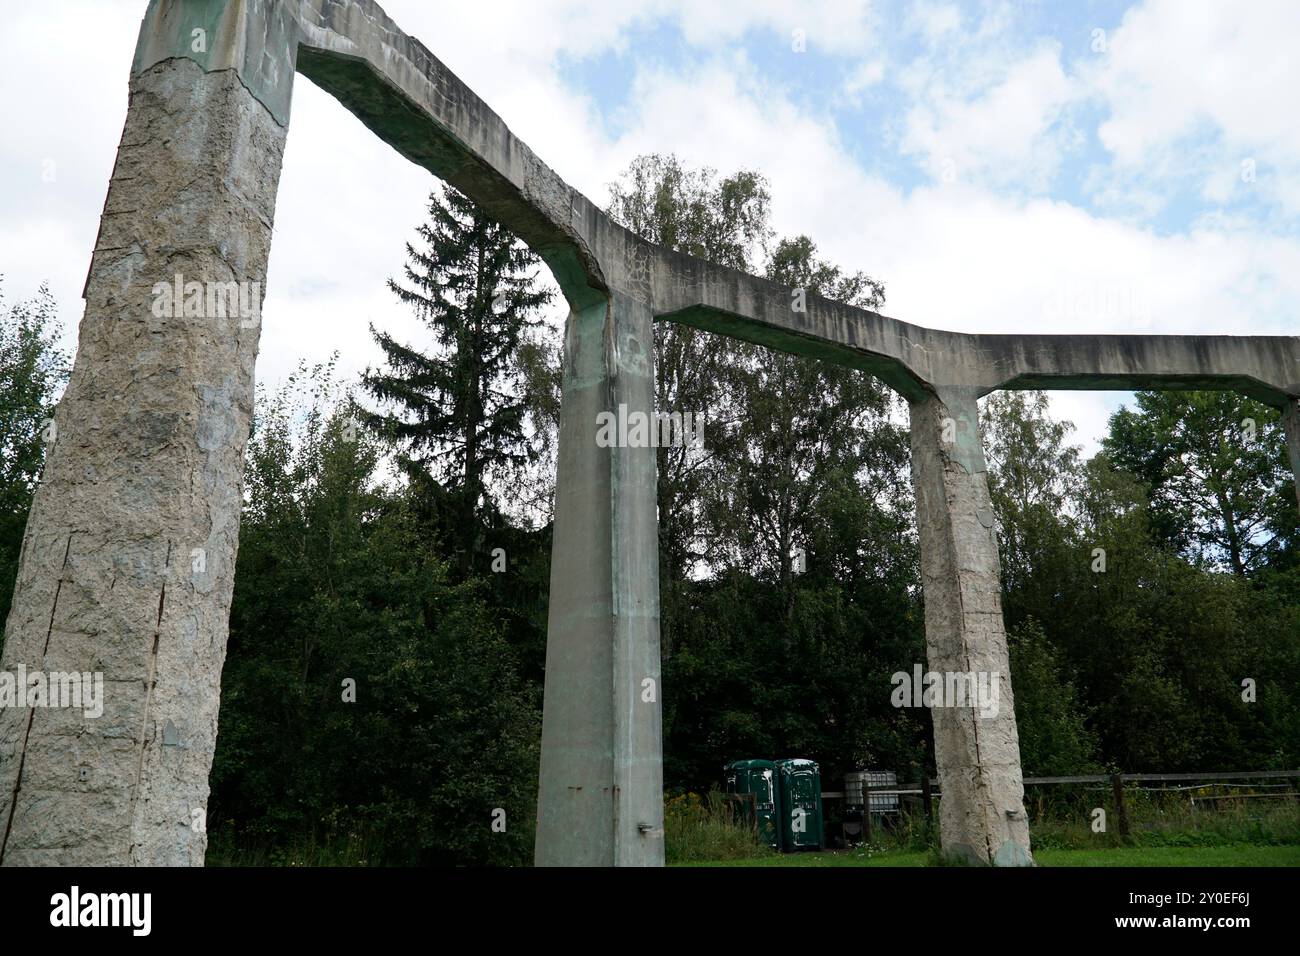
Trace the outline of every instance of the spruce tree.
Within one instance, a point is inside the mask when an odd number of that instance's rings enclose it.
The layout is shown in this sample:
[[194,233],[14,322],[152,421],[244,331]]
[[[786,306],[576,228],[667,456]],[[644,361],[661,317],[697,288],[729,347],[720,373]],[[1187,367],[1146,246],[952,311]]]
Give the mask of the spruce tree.
[[384,409],[361,414],[368,424],[396,442],[399,464],[415,489],[430,501],[451,548],[459,553],[463,570],[468,570],[482,539],[482,521],[496,509],[488,483],[508,479],[537,455],[537,431],[546,427],[533,413],[535,387],[528,370],[536,365],[520,353],[543,347],[528,333],[542,325],[536,312],[551,300],[551,292],[537,284],[538,257],[452,186],[430,195],[427,221],[416,229],[420,245],[406,244],[405,282],[389,279],[389,287],[434,333],[428,352],[371,326],[372,335],[386,356],[386,369],[365,372],[362,384]]

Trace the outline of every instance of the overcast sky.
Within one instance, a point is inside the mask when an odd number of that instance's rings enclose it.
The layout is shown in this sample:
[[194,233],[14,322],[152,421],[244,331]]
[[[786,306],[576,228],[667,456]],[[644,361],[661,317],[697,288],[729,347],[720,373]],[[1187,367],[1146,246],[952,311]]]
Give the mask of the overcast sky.
[[[1300,3],[1289,0],[949,4],[700,0],[387,0],[385,10],[471,86],[558,173],[603,207],[608,185],[640,152],[676,152],[687,164],[759,170],[772,182],[774,224],[781,234],[808,233],[835,262],[886,281],[888,314],[909,322],[964,331],[1300,334]],[[125,113],[129,67],[145,0],[9,0],[0,46],[0,263],[7,299],[26,297],[48,280],[73,340],[82,309],[80,296]],[[321,361],[337,348],[348,372],[378,361],[366,328],[370,321],[418,341],[419,330],[386,289],[435,180],[382,145],[337,103],[298,77],[276,216],[257,376],[274,386],[302,359]],[[1053,406],[1080,427],[1076,438],[1091,451],[1123,393],[1057,393]]]

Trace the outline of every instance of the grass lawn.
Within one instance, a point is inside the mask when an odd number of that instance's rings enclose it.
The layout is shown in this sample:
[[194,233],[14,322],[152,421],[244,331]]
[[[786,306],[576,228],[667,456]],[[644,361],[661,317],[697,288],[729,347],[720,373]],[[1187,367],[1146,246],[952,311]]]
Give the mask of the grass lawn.
[[[1188,847],[1114,848],[1091,850],[1043,850],[1035,852],[1035,860],[1042,866],[1104,867],[1108,866],[1151,867],[1205,866],[1216,867],[1247,866],[1300,866],[1300,846],[1229,845],[1216,847]],[[923,867],[931,864],[931,854],[924,852],[867,852],[860,850],[841,850],[816,853],[778,854],[751,859],[685,864],[699,866],[805,866]]]

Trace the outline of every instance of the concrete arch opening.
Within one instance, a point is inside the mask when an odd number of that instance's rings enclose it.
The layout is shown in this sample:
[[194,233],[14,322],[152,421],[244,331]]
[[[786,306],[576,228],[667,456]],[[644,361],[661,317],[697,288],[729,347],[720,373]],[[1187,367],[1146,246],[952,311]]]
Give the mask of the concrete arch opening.
[[[77,711],[0,709],[0,864],[202,864],[207,837],[190,829],[191,813],[206,806],[231,599],[259,328],[257,316],[154,313],[158,285],[253,288],[260,308],[295,72],[323,87],[399,153],[455,186],[525,240],[549,264],[568,302],[537,831],[538,864],[659,865],[664,861],[660,696],[644,701],[641,682],[660,677],[654,448],[603,448],[596,441],[597,415],[617,408],[653,412],[653,322],[678,322],[871,372],[909,400],[930,670],[1008,672],[992,514],[979,435],[977,398],[1001,387],[1240,387],[1284,411],[1293,466],[1300,475],[1300,337],[982,336],[931,330],[813,296],[796,312],[787,288],[649,244],[616,225],[537,158],[474,93],[370,0],[150,0],[131,70],[129,110],[87,280],[77,357],[26,532],[2,666],[102,671],[106,714],[90,726]],[[933,710],[944,852],[991,865],[1032,863],[1013,708],[988,720],[969,707]]]

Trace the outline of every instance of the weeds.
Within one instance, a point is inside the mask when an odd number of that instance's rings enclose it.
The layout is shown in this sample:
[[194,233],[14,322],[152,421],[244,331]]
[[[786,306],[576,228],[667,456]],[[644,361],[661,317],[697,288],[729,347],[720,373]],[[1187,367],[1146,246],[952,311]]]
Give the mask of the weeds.
[[678,863],[755,858],[770,854],[772,850],[759,844],[754,828],[736,814],[733,806],[715,789],[704,797],[690,792],[670,797],[665,801],[665,853],[668,864]]

